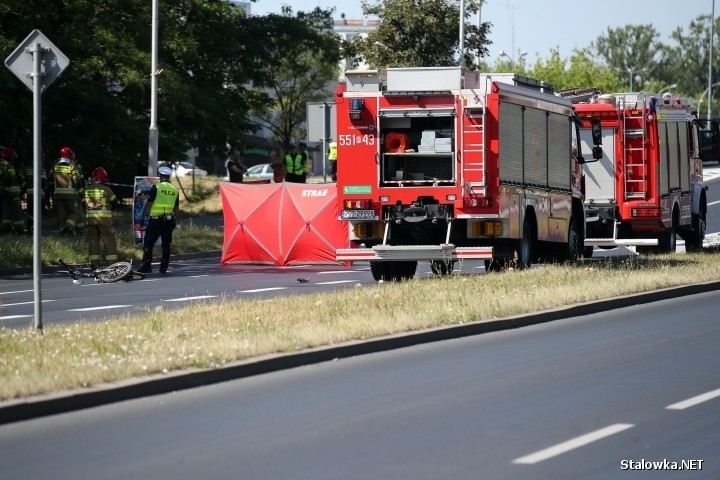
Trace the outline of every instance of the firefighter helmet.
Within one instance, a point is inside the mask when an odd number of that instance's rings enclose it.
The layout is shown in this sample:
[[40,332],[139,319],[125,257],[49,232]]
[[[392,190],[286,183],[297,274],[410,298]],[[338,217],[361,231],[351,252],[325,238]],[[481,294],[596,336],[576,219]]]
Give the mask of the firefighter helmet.
[[91,175],[91,178],[96,181],[101,183],[105,183],[107,181],[108,177],[107,171],[102,167],[96,167],[93,171]]
[[71,160],[75,160],[75,155],[73,150],[69,147],[66,146],[61,148],[60,153],[61,158],[67,158]]
[[0,157],[6,158],[8,159],[12,159],[17,157],[17,155],[13,149],[9,147],[3,147],[0,151]]

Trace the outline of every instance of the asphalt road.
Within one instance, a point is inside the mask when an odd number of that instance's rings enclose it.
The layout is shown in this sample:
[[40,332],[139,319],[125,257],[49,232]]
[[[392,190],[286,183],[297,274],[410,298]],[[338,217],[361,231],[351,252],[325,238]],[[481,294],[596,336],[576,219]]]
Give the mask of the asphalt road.
[[[175,393],[128,401],[86,410],[0,426],[0,477],[11,479],[225,479],[229,478],[256,479],[515,479],[720,478],[720,349],[720,325],[717,321],[717,292],[567,319],[539,325],[333,361]],[[666,466],[679,465],[694,471],[658,471],[622,470],[626,468]]]

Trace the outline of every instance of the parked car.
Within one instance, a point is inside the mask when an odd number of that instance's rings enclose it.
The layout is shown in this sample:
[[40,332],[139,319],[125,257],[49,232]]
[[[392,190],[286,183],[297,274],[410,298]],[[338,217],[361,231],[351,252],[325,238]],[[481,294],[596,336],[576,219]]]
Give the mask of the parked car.
[[703,162],[720,161],[720,139],[718,133],[709,129],[699,129],[700,156]]
[[250,181],[257,180],[272,180],[274,173],[272,166],[268,163],[260,164],[249,167],[246,173],[246,180]]
[[196,166],[193,172],[193,164],[190,162],[177,162],[173,167],[173,176],[180,177],[192,176],[201,177],[207,176],[207,171],[200,168]]

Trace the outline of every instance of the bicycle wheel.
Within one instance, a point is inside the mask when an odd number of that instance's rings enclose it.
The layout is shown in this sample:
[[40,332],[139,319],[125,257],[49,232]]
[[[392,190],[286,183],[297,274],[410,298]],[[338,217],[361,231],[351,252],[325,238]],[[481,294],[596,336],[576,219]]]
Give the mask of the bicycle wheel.
[[132,274],[132,265],[128,262],[118,262],[101,269],[98,276],[101,282],[106,283],[113,283],[121,280]]

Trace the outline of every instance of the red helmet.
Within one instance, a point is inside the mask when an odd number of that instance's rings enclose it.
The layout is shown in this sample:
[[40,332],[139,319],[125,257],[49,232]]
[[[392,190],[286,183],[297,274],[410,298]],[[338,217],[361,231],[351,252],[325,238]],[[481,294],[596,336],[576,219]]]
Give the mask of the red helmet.
[[102,167],[96,167],[93,171],[91,175],[91,178],[101,183],[103,183],[107,181],[108,175],[106,170]]
[[61,158],[68,158],[72,160],[75,160],[75,155],[72,149],[71,148],[66,146],[61,148],[60,153]]
[[9,159],[15,158],[18,156],[17,155],[13,149],[9,147],[4,147],[0,152],[0,157],[8,158]]

